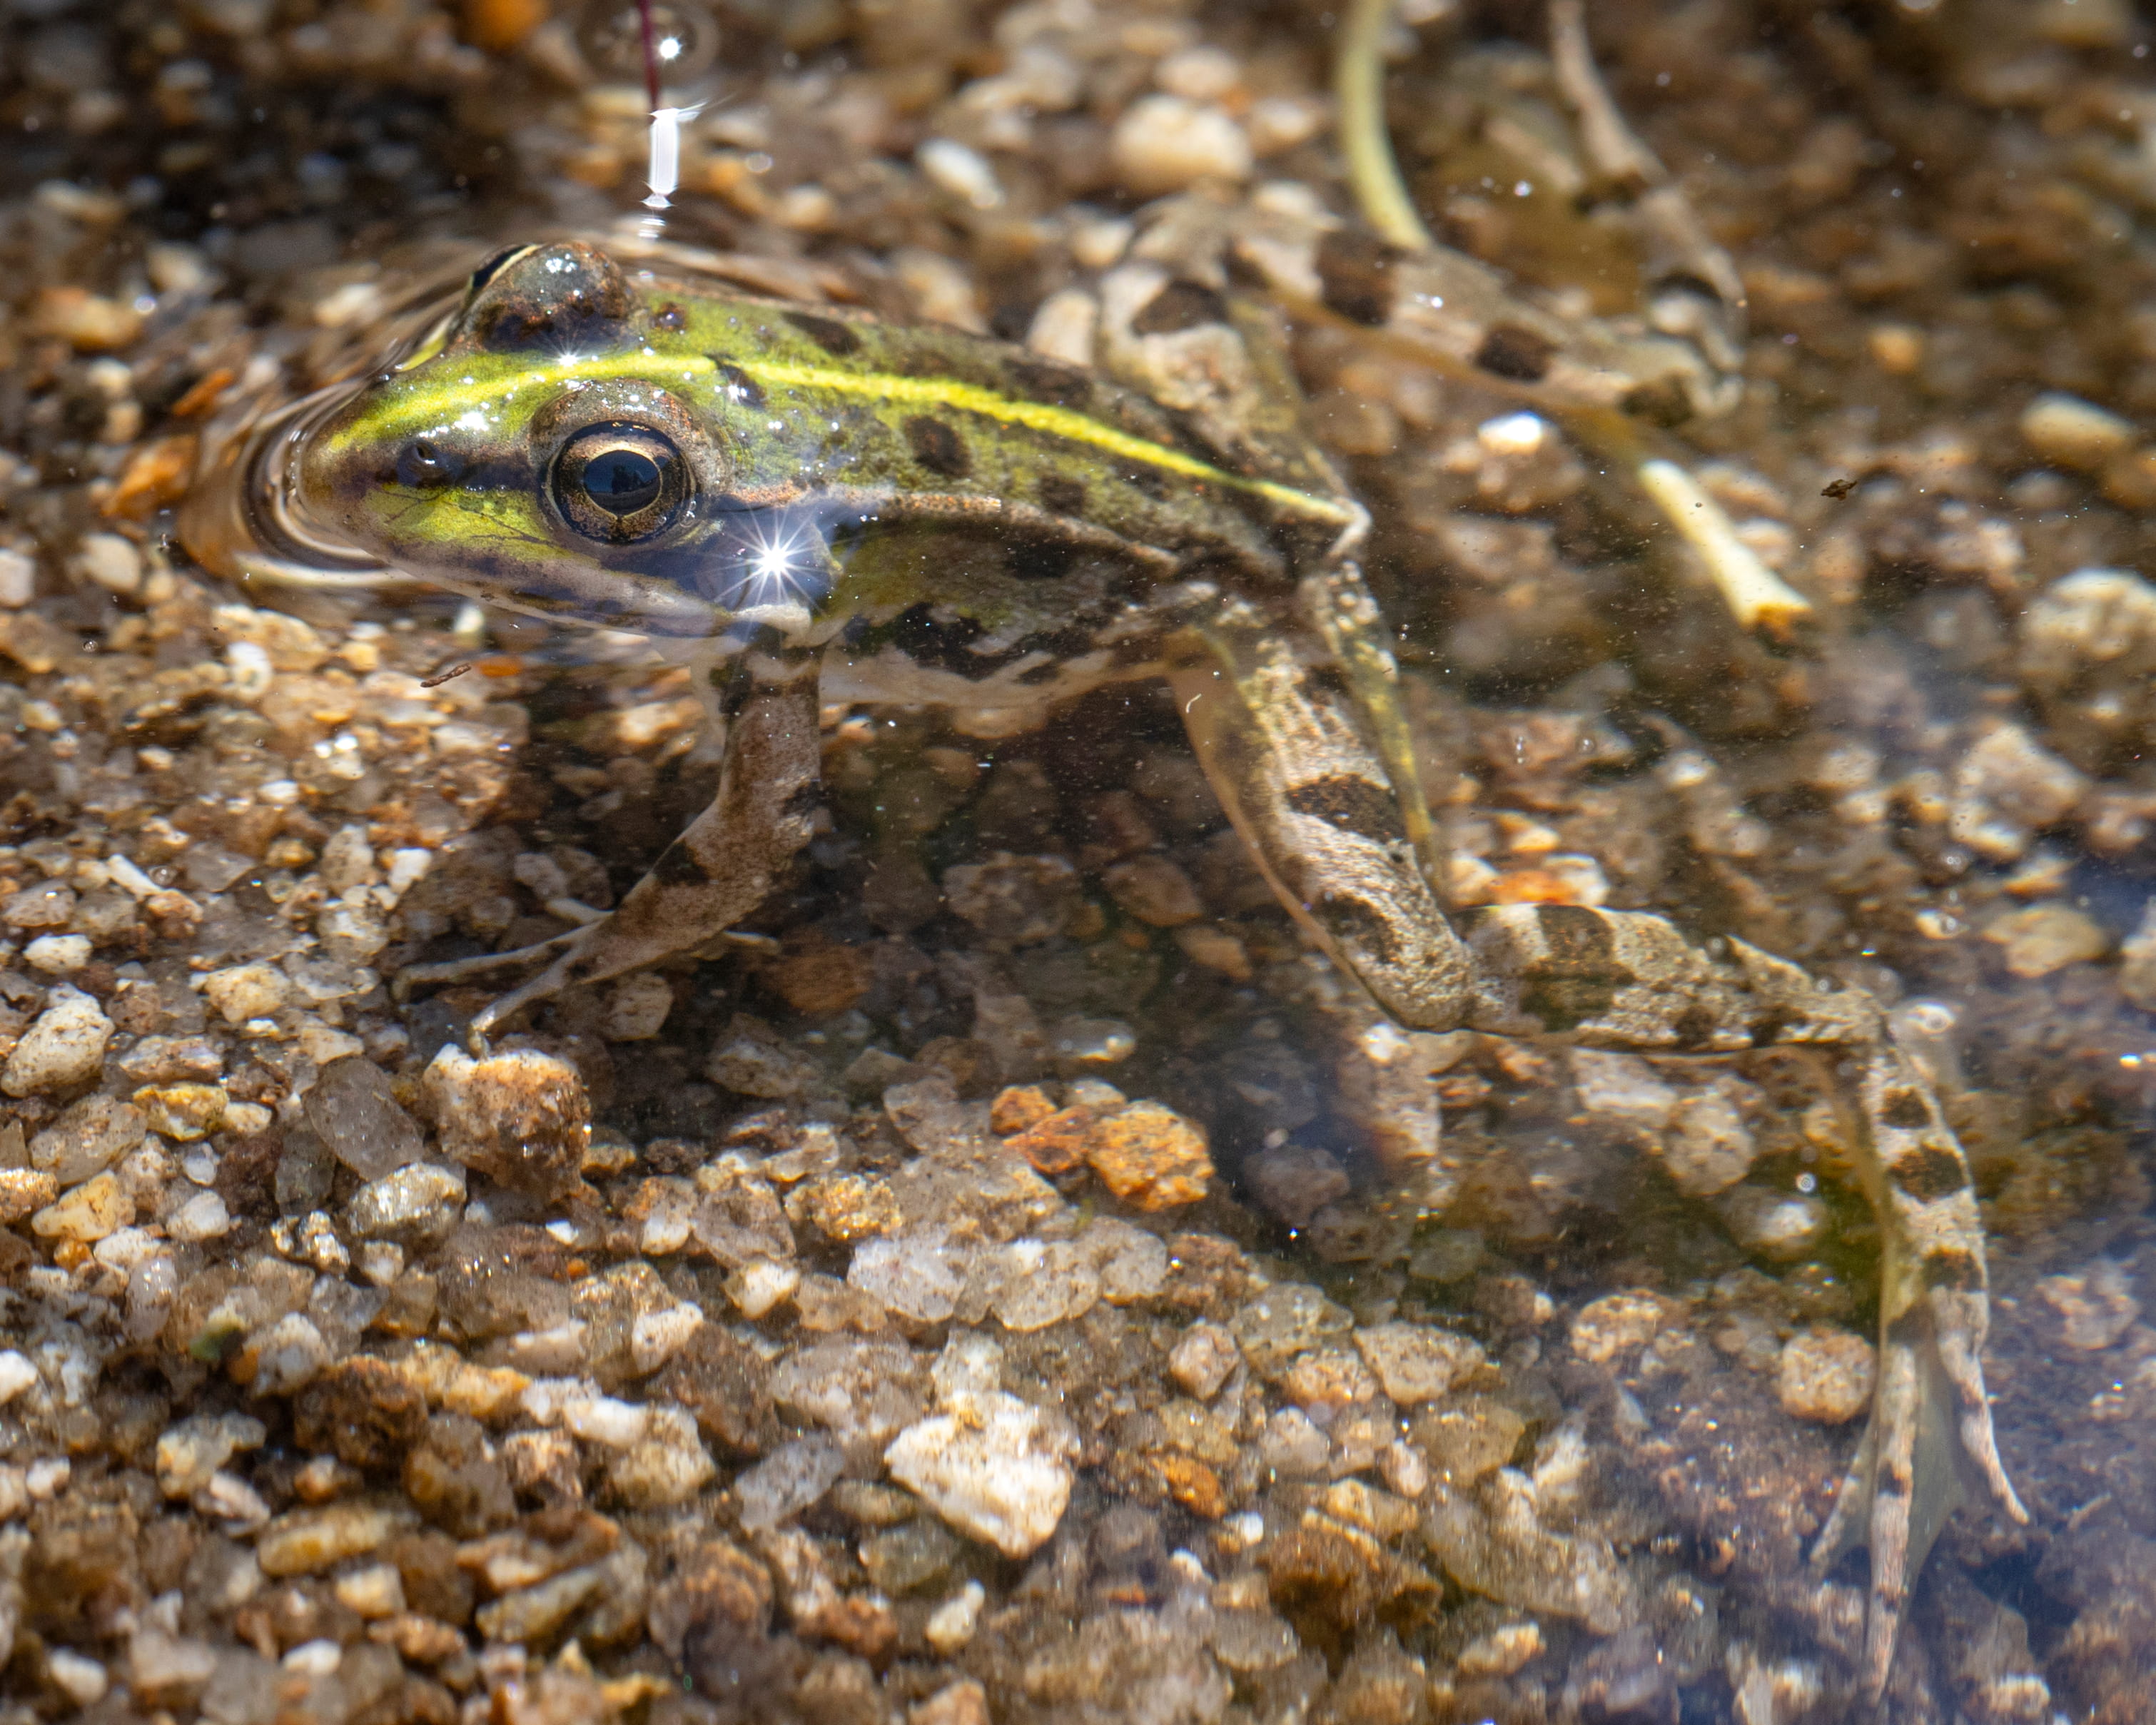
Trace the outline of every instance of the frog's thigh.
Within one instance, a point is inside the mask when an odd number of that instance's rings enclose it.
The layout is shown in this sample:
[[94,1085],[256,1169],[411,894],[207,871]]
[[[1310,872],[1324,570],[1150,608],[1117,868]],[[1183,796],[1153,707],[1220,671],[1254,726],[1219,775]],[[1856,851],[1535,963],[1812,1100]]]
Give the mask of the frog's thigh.
[[701,947],[756,908],[768,894],[780,870],[811,837],[819,778],[817,656],[796,651],[782,655],[756,655],[739,670],[724,701],[728,727],[720,783],[715,799],[667,849],[611,914],[578,933],[567,952],[539,976],[490,1007],[479,1029],[505,1018],[520,1005],[575,985],[600,981]]
[[1464,1004],[1465,954],[1425,880],[1385,768],[1357,725],[1352,697],[1335,680],[1301,664],[1288,642],[1260,619],[1229,617],[1206,624],[1169,675],[1197,754],[1225,810],[1286,909],[1402,1023],[1419,1029],[1445,1030],[1458,1024]]

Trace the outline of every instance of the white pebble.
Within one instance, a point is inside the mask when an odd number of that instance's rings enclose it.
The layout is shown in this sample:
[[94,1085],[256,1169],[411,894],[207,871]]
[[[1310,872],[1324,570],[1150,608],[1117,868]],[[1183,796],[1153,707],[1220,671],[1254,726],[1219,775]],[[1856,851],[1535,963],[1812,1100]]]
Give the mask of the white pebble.
[[35,1502],[49,1502],[66,1487],[71,1476],[71,1463],[64,1458],[44,1458],[31,1463],[26,1471],[25,1482],[29,1497]]
[[64,1648],[50,1649],[46,1655],[46,1674],[54,1685],[78,1707],[85,1708],[101,1700],[108,1691],[110,1680],[106,1667],[100,1662]]
[[1200,44],[1178,51],[1160,61],[1155,69],[1154,81],[1163,91],[1196,102],[1217,101],[1232,93],[1242,81],[1242,66],[1232,54],[1215,46]]
[[643,1439],[650,1419],[649,1409],[604,1396],[584,1396],[565,1401],[561,1408],[561,1423],[574,1435],[615,1448],[624,1448]]
[[949,138],[937,137],[926,141],[916,151],[916,162],[926,177],[941,191],[978,210],[990,210],[1002,206],[1005,194],[988,160],[970,147]]
[[143,562],[140,551],[131,542],[116,534],[95,533],[85,535],[69,566],[75,574],[119,595],[133,594],[142,583]]
[[253,702],[268,693],[274,682],[275,670],[268,651],[258,642],[235,639],[227,646],[226,660],[230,675],[228,687],[234,697],[243,702]]
[[1030,350],[1075,366],[1090,367],[1095,363],[1094,341],[1098,321],[1098,305],[1092,295],[1082,288],[1069,287],[1050,295],[1035,313],[1026,337],[1026,345]]
[[88,937],[80,935],[45,935],[31,941],[24,950],[23,957],[33,968],[46,974],[56,976],[73,975],[90,962],[93,944]]
[[342,1647],[336,1640],[324,1638],[310,1640],[295,1645],[284,1655],[281,1664],[284,1670],[311,1676],[327,1676],[334,1675],[341,1667]]
[[2131,422],[2083,399],[2062,392],[2047,392],[2036,397],[2022,413],[2019,425],[2023,438],[2038,454],[2062,466],[2084,470],[2094,469],[2131,445],[2137,434]]
[[36,561],[24,553],[13,549],[0,548],[0,607],[13,608],[26,604],[35,595]]
[[1255,157],[1248,139],[1232,118],[1220,108],[1163,92],[1147,96],[1132,104],[1116,125],[1111,141],[1111,158],[1118,175],[1129,188],[1144,197],[1183,189],[1204,179],[1242,180],[1250,172]]
[[640,1373],[655,1371],[666,1363],[702,1327],[706,1319],[699,1307],[685,1302],[660,1312],[640,1315],[632,1322],[631,1352],[634,1369]]
[[924,1625],[924,1637],[937,1652],[947,1657],[966,1646],[975,1632],[986,1596],[983,1586],[978,1581],[968,1581],[953,1595],[936,1608]]
[[761,1258],[748,1261],[727,1283],[727,1292],[745,1315],[752,1319],[760,1318],[792,1296],[800,1284],[801,1272],[798,1265]]
[[167,1219],[167,1228],[172,1239],[185,1243],[198,1243],[224,1235],[231,1228],[231,1219],[223,1198],[214,1190],[203,1190],[189,1199]]
[[18,1350],[10,1349],[0,1353],[0,1403],[8,1402],[38,1381],[38,1371],[26,1356]]

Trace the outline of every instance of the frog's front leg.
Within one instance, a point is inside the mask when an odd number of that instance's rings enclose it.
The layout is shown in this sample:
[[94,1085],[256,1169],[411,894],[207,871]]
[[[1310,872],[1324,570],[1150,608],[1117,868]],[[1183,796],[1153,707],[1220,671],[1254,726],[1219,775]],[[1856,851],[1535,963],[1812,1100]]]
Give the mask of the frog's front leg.
[[[720,783],[712,802],[670,845],[610,914],[548,945],[559,952],[539,975],[488,1005],[473,1022],[482,1034],[527,1004],[575,985],[598,982],[701,947],[755,909],[770,892],[781,871],[811,837],[819,783],[819,680],[820,653],[810,649],[757,644],[713,670],[726,679],[717,705],[727,728]],[[411,982],[448,981],[452,966],[407,973]]]

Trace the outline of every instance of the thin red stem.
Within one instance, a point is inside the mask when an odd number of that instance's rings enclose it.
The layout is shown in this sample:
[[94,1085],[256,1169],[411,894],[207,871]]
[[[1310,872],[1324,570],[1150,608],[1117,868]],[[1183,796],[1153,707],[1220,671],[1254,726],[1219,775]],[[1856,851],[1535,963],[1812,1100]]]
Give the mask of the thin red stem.
[[652,13],[651,0],[637,0],[644,61],[645,84],[649,109],[655,113],[661,105],[660,75]]

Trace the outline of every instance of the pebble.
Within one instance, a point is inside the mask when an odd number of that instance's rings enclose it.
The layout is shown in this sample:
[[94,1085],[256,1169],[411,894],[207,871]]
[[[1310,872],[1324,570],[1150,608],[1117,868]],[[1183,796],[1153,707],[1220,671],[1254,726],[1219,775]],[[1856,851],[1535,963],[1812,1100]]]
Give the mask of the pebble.
[[32,1168],[50,1174],[62,1187],[73,1186],[109,1168],[140,1144],[148,1124],[141,1110],[130,1103],[101,1094],[88,1096],[71,1106],[28,1142],[28,1154]]
[[802,1271],[798,1264],[757,1257],[727,1278],[726,1292],[745,1316],[752,1320],[762,1317],[793,1296],[802,1281]]
[[1689,1197],[1709,1197],[1729,1189],[1748,1174],[1757,1154],[1756,1142],[1729,1085],[1723,1082],[1684,1094],[1676,1101],[1661,1147],[1663,1163],[1677,1189]]
[[362,1240],[386,1240],[408,1246],[420,1245],[446,1235],[459,1219],[466,1194],[466,1184],[461,1171],[432,1163],[418,1163],[362,1187],[347,1208],[346,1219],[354,1233]]
[[2040,1279],[2035,1290],[2061,1318],[2061,1340],[2077,1351],[2098,1351],[2112,1346],[2133,1327],[2141,1314],[2141,1307],[2132,1293],[2123,1266],[2115,1260],[2101,1260],[2082,1274],[2055,1276]]
[[1401,1407],[1414,1407],[1444,1396],[1457,1379],[1485,1363],[1483,1350],[1471,1339],[1422,1325],[1393,1322],[1357,1330],[1354,1343],[1388,1397]]
[[504,1185],[542,1199],[560,1196],[580,1183],[583,1163],[590,1142],[590,1103],[582,1077],[569,1062],[535,1050],[516,1050],[476,1060],[453,1045],[444,1046],[427,1070],[421,1084],[446,1154]]
[[2024,440],[2043,459],[2065,467],[2092,471],[2101,468],[2108,459],[2132,446],[2137,434],[2132,423],[2087,401],[2066,393],[2053,391],[2037,395],[2023,411],[2018,424]]
[[1875,1350],[1863,1337],[1845,1331],[1810,1330],[1794,1337],[1781,1348],[1777,1376],[1778,1394],[1783,1409],[1790,1417],[1827,1425],[1845,1424],[1866,1410],[1871,1404],[1876,1370]]
[[980,1380],[988,1369],[967,1343],[954,1339],[937,1363],[938,1383],[950,1411],[933,1415],[903,1430],[885,1450],[884,1461],[892,1477],[920,1497],[954,1527],[1015,1558],[1030,1554],[1055,1532],[1075,1481],[1068,1458],[1076,1450],[1075,1439],[1059,1419]]
[[175,1142],[190,1142],[200,1140],[225,1126],[230,1098],[221,1086],[192,1082],[160,1086],[145,1086],[134,1092],[132,1101],[141,1110],[150,1130]]
[[1196,1202],[1207,1194],[1214,1171],[1204,1128],[1158,1103],[1140,1101],[1097,1122],[1087,1141],[1086,1159],[1092,1170],[1117,1199],[1142,1211],[1152,1211]]
[[239,1028],[250,1020],[270,1017],[288,1003],[292,986],[283,973],[267,963],[254,963],[212,972],[202,979],[201,992],[228,1026]]
[[2015,976],[2033,980],[2071,965],[2101,958],[2110,947],[2109,937],[2102,927],[2082,911],[2065,904],[2046,902],[2025,906],[2001,916],[1983,929],[1984,939],[2000,948],[2007,969]]
[[114,1025],[94,998],[63,983],[54,988],[46,1009],[33,1021],[0,1070],[0,1091],[17,1097],[65,1091],[89,1082],[100,1075]]
[[374,1553],[417,1519],[409,1510],[347,1502],[324,1507],[296,1511],[273,1518],[260,1532],[255,1544],[255,1559],[264,1574],[274,1578],[315,1574],[348,1559]]
[[59,1182],[50,1173],[32,1169],[0,1168],[0,1226],[12,1226],[54,1202],[60,1190]]
[[897,1236],[868,1240],[857,1247],[845,1279],[848,1285],[878,1300],[884,1307],[919,1323],[941,1322],[953,1315],[965,1284],[966,1254],[951,1243],[949,1230],[939,1225],[911,1231]]
[[1331,1444],[1324,1431],[1300,1408],[1291,1407],[1278,1410],[1269,1417],[1259,1437],[1257,1450],[1259,1462],[1276,1474],[1289,1479],[1317,1477],[1324,1471],[1331,1455]]
[[736,1478],[733,1488],[739,1503],[738,1519],[742,1528],[752,1532],[778,1525],[817,1502],[843,1473],[845,1456],[841,1446],[826,1436],[818,1435],[790,1440]]
[[0,1353],[0,1405],[7,1403],[37,1382],[38,1375],[35,1368],[26,1356],[18,1350],[10,1349]]
[[114,1174],[107,1171],[67,1191],[31,1218],[33,1230],[39,1237],[88,1244],[100,1240],[135,1219],[135,1200]]
[[396,1100],[388,1076],[370,1060],[354,1057],[332,1060],[323,1066],[303,1099],[306,1118],[336,1158],[364,1180],[376,1180],[419,1160],[425,1148],[420,1128]]
[[998,1252],[995,1272],[999,1284],[990,1302],[991,1312],[1007,1329],[1026,1333],[1080,1317],[1097,1302],[1101,1295],[1101,1275],[1089,1255],[1075,1244],[1022,1240],[1009,1243]]
[[1786,1192],[1764,1186],[1741,1184],[1723,1194],[1717,1207],[1732,1235],[1745,1250],[1776,1262],[1798,1262],[1812,1255],[1825,1238],[1829,1216],[1824,1201],[1814,1194]]
[[605,1572],[594,1563],[566,1570],[535,1584],[511,1591],[480,1608],[474,1616],[475,1625],[490,1642],[519,1644],[549,1640],[605,1584]]
[[990,162],[978,151],[958,141],[945,137],[932,137],[924,141],[916,152],[916,163],[934,187],[975,211],[986,211],[1001,207],[1006,197]]
[[253,1416],[229,1412],[213,1415],[198,1414],[182,1420],[161,1435],[155,1452],[155,1469],[160,1489],[167,1498],[185,1498],[199,1489],[238,1451],[259,1447],[267,1437],[264,1423]]
[[1274,1286],[1235,1312],[1228,1327],[1255,1372],[1270,1378],[1298,1353],[1353,1328],[1352,1316],[1308,1284],[1288,1283]]
[[2145,905],[2139,925],[2121,946],[2118,981],[2126,997],[2142,1010],[2156,1012],[2156,897]]
[[85,534],[69,562],[70,571],[83,579],[116,594],[131,595],[143,585],[144,562],[141,552],[132,542],[115,533]]
[[631,1322],[630,1352],[632,1368],[639,1376],[660,1369],[690,1341],[706,1321],[701,1308],[685,1301],[654,1312],[639,1312]]
[[1152,197],[1182,190],[1204,179],[1243,180],[1251,172],[1255,157],[1248,138],[1224,108],[1163,92],[1142,97],[1126,110],[1111,135],[1111,159],[1121,182],[1139,197]]
[[225,1235],[231,1229],[232,1219],[223,1199],[215,1190],[204,1190],[196,1194],[167,1217],[166,1227],[171,1239],[184,1244],[198,1244]]
[[407,1609],[401,1573],[394,1564],[384,1563],[368,1565],[338,1576],[332,1584],[332,1591],[337,1600],[364,1620],[375,1620],[398,1615]]
[[649,1040],[656,1037],[665,1024],[674,1004],[674,991],[667,978],[654,971],[637,972],[613,984],[608,993],[599,1033],[605,1042],[614,1043]]
[[153,1707],[190,1706],[208,1684],[217,1670],[217,1656],[209,1644],[196,1638],[175,1636],[148,1626],[137,1629],[128,1640],[128,1686],[137,1705]]
[[608,1486],[632,1509],[669,1508],[689,1502],[713,1478],[716,1468],[700,1439],[693,1416],[682,1408],[654,1406],[644,1439],[616,1454],[607,1470]]
[[28,604],[35,594],[38,565],[35,559],[20,551],[10,548],[0,548],[0,607],[13,609]]
[[1170,928],[1201,919],[1207,911],[1188,875],[1168,858],[1146,854],[1115,865],[1102,872],[1101,883],[1117,906],[1138,921],[1156,927]]
[[968,1581],[931,1613],[923,1628],[924,1637],[935,1651],[948,1658],[968,1645],[975,1632],[986,1598],[985,1588],[978,1581]]
[[[911,1592],[947,1574],[963,1547],[937,1520],[921,1516],[863,1542],[858,1555],[874,1586],[888,1595]],[[899,1493],[911,1509],[913,1501]]]
[[956,866],[946,871],[940,882],[951,910],[987,937],[1019,945],[1035,944],[1061,935],[1081,905],[1078,873],[1067,860],[1055,856],[1021,856],[998,851],[983,864]]
[[1187,1330],[1170,1353],[1167,1363],[1169,1374],[1187,1394],[1201,1401],[1209,1400],[1219,1390],[1240,1361],[1240,1354],[1233,1335],[1218,1324],[1201,1321]]
[[1459,1654],[1455,1666],[1461,1674],[1471,1676],[1510,1677],[1543,1651],[1544,1641],[1538,1625],[1530,1622],[1503,1625],[1471,1640]]
[[946,1686],[906,1711],[906,1725],[993,1725],[985,1687],[976,1680],[964,1679]]
[[1656,1334],[1665,1322],[1665,1303],[1656,1295],[1642,1291],[1614,1293],[1593,1301],[1576,1314],[1570,1329],[1570,1345],[1576,1356],[1594,1363],[1606,1363],[1624,1351],[1643,1345]]
[[2063,819],[2089,791],[2089,780],[2065,761],[2041,746],[2025,727],[2009,721],[1992,727],[1956,762],[1948,788],[1948,829],[1951,837],[1996,861],[2016,860],[2025,853],[2035,832]]
[[33,968],[44,974],[62,977],[75,974],[89,963],[94,948],[89,937],[78,934],[43,936],[31,941],[23,951],[23,958]]
[[45,1673],[53,1684],[77,1707],[86,1708],[101,1700],[109,1690],[110,1676],[106,1666],[99,1661],[63,1647],[49,1649],[45,1656]]

